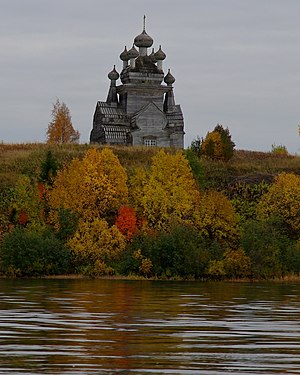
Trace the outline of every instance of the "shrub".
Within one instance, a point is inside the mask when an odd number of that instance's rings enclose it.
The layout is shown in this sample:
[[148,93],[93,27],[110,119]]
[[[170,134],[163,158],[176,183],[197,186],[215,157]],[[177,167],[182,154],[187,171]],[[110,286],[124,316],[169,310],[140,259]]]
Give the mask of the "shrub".
[[112,262],[118,259],[125,247],[125,240],[123,235],[119,231],[116,226],[109,227],[108,223],[103,219],[96,218],[91,222],[80,220],[76,231],[73,237],[68,242],[68,246],[70,247],[74,260],[75,266],[79,272],[95,276],[106,274],[111,274],[113,271],[111,266]]
[[[214,253],[211,249],[212,245],[210,241],[200,236],[198,231],[187,225],[176,225],[168,232],[161,231],[154,235],[143,233],[135,237],[131,245],[127,249],[123,257],[120,271],[126,274],[134,273],[143,275],[146,265],[148,275],[163,277],[190,277],[199,278],[205,276],[207,267],[210,260]],[[213,251],[217,252],[216,247]],[[144,263],[140,262],[144,259]]]
[[288,152],[286,146],[282,145],[278,145],[272,144],[272,148],[271,150],[272,154],[287,156],[288,154]]
[[238,214],[243,221],[251,219],[256,219],[256,208],[259,201],[263,194],[267,192],[270,185],[264,181],[260,182],[256,184],[241,183],[240,182],[230,186],[226,192],[231,199],[231,203]]
[[10,218],[16,223],[20,223],[20,219],[26,215],[26,223],[40,223],[43,219],[43,205],[41,201],[39,192],[38,187],[35,183],[31,181],[29,177],[25,176],[20,176],[17,182],[15,187],[12,191],[11,204],[11,208],[14,212],[14,217]]
[[290,274],[290,273],[299,275],[300,273],[300,240],[292,242],[284,249],[283,250],[281,256],[281,260],[284,267],[284,274]]
[[202,161],[196,155],[193,151],[192,149],[187,149],[185,152],[186,157],[188,161],[194,177],[198,184],[200,188],[204,188],[205,186],[205,182],[204,169],[202,163]]
[[70,252],[66,249],[61,241],[49,230],[45,229],[41,232],[37,232],[23,228],[16,228],[10,233],[6,234],[2,245],[0,248],[0,260],[2,273],[8,276],[35,276],[61,274],[69,271],[70,259]]
[[249,257],[245,253],[242,249],[232,250],[234,249],[227,249],[223,255],[223,259],[219,260],[214,258],[209,264],[208,271],[209,276],[215,279],[233,278],[237,279],[238,278],[245,278],[251,276],[251,262]]
[[226,276],[232,278],[242,278],[249,277],[251,273],[251,263],[250,259],[245,253],[242,249],[240,249],[234,250],[230,249],[224,252],[224,268]]
[[273,218],[272,220],[261,222],[251,220],[244,223],[241,240],[241,245],[244,250],[246,255],[251,259],[251,271],[254,278],[266,278],[281,277],[285,272],[286,268],[284,259],[287,250],[291,245],[291,239],[284,233],[281,220]]

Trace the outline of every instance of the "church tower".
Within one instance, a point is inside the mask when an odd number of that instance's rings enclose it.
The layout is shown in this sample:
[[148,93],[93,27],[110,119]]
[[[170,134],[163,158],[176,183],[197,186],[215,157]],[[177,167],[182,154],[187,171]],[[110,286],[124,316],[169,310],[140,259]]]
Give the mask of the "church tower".
[[[153,39],[147,33],[145,27],[145,15],[142,33],[135,37],[132,46],[128,51],[126,47],[120,55],[122,62],[122,70],[120,75],[116,70],[115,66],[108,76],[111,82],[106,102],[97,102],[90,139],[91,143],[137,145],[183,148],[184,144],[184,125],[183,116],[180,105],[176,104],[173,89],[175,79],[169,70],[166,76],[163,69],[163,61],[167,58],[161,47],[154,53],[154,47],[149,55],[148,50],[153,44]],[[121,84],[117,85],[118,78],[122,79]]]

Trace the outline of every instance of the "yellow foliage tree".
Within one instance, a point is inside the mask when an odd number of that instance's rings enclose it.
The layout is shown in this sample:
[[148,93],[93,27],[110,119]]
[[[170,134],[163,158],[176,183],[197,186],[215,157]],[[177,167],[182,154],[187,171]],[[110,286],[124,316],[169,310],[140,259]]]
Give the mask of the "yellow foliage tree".
[[238,233],[238,217],[231,203],[225,195],[216,191],[208,191],[203,194],[199,205],[195,207],[194,218],[194,224],[203,236],[213,239],[216,239],[222,242],[232,243],[237,239]]
[[61,103],[58,98],[56,102],[53,106],[52,113],[51,112],[52,120],[48,125],[47,134],[47,143],[59,143],[57,144],[66,143],[77,143],[80,137],[80,133],[74,129],[72,123],[69,109],[64,102]]
[[131,197],[138,213],[144,217],[147,221],[149,226],[158,229],[162,228],[169,224],[171,220],[175,221],[190,220],[192,216],[193,209],[199,200],[199,193],[187,160],[180,151],[172,155],[164,151],[160,151],[153,157],[151,167],[148,173],[140,169],[137,173],[131,180],[131,185],[130,189]]
[[117,259],[120,254],[124,249],[126,244],[124,236],[119,232],[116,226],[109,227],[108,223],[103,219],[96,218],[94,221],[80,221],[76,232],[72,238],[68,241],[68,245],[73,252],[75,263],[82,267],[86,267],[88,272],[93,275],[97,275],[111,273],[112,269],[109,265],[112,261]]
[[127,175],[125,170],[121,165],[118,159],[110,149],[106,148],[100,151],[93,148],[88,150],[83,160],[75,159],[67,166],[63,170],[59,171],[54,181],[53,188],[49,194],[49,202],[50,206],[53,210],[68,209],[77,214],[86,221],[91,221],[95,218],[110,218],[116,214],[121,205],[127,205],[128,192],[127,183]]
[[201,146],[201,152],[204,157],[207,157],[213,159],[221,160],[223,157],[224,152],[223,151],[223,146],[221,136],[219,132],[213,131],[212,132],[208,132],[206,137],[203,142]]
[[288,226],[292,232],[299,236],[300,228],[300,176],[290,173],[280,173],[275,179],[268,192],[263,195],[260,200],[257,207],[258,219],[266,219],[271,216],[277,216],[283,219],[283,220]]

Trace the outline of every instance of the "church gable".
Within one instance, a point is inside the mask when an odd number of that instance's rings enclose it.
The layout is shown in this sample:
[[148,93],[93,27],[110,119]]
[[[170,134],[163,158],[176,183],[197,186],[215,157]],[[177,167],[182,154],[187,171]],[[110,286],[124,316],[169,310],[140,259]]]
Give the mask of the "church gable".
[[132,122],[131,124],[134,129],[132,132],[133,140],[133,145],[158,146],[164,147],[170,145],[169,133],[166,128],[168,124],[166,114],[159,109],[154,103],[149,103],[141,110],[132,117]]
[[151,130],[151,129],[155,132],[159,131],[165,128],[167,124],[167,117],[154,103],[150,102],[147,105],[134,115],[132,116],[131,123],[132,127],[141,130]]

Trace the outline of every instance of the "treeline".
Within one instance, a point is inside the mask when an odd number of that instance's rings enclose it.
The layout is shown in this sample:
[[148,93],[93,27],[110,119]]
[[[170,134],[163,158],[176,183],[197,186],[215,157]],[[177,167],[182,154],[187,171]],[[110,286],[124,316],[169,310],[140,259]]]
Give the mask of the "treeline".
[[0,271],[3,276],[23,277],[74,273],[95,277],[103,275],[136,275],[145,277],[218,279],[231,278],[276,278],[300,274],[300,171],[299,158],[291,161],[288,168],[282,167],[282,158],[278,157],[278,167],[262,169],[262,165],[269,165],[268,155],[262,155],[256,166],[255,174],[249,171],[249,154],[246,158],[242,152],[236,152],[235,162],[208,161],[192,150],[180,151],[169,150],[122,148],[94,148],[76,145],[61,157],[60,150],[37,149],[31,165],[26,158],[15,164],[3,161],[13,167],[0,172],[0,176],[9,173],[15,173],[10,181],[2,181],[0,187],[1,198],[0,217],[1,238],[0,251]]

